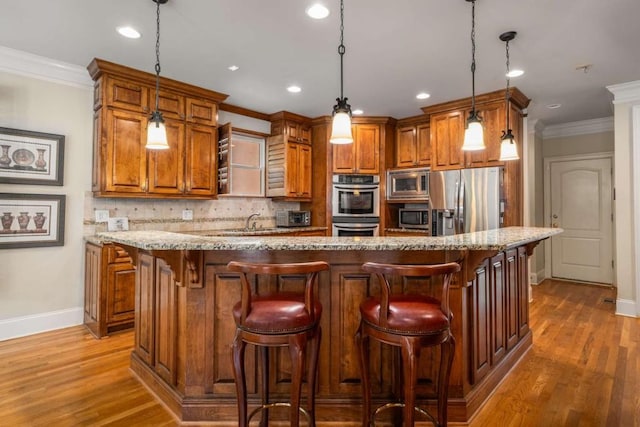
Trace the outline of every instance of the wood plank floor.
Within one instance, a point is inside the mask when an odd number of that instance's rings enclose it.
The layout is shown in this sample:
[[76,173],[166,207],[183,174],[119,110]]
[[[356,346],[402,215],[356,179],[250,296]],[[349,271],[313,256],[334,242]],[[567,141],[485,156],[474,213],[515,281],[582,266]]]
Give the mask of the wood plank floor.
[[[534,335],[534,345],[469,424],[473,427],[496,426],[640,426],[640,319],[627,318],[614,315],[614,305],[604,298],[615,298],[614,289],[548,280],[533,289],[534,300],[531,305],[531,325]],[[125,332],[97,341],[81,326],[0,342],[0,426],[174,426],[179,425],[164,408],[128,371],[129,357],[133,340],[133,332]]]

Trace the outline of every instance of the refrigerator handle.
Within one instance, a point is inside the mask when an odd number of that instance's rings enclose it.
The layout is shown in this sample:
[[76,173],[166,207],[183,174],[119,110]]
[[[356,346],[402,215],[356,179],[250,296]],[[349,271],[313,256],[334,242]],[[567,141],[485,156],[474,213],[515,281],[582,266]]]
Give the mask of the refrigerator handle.
[[453,217],[454,223],[454,234],[461,234],[461,227],[460,220],[461,222],[460,213],[460,181],[456,180],[455,187],[455,198],[454,219]]

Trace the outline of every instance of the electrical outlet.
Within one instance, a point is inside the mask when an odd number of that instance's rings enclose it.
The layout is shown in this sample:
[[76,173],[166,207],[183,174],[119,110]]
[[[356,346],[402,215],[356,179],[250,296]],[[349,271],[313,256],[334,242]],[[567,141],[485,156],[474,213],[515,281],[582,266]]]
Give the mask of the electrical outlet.
[[182,212],[182,219],[186,221],[190,221],[193,220],[193,210],[189,209],[184,209]]
[[108,222],[109,218],[109,210],[95,210],[95,222],[97,223],[101,223]]

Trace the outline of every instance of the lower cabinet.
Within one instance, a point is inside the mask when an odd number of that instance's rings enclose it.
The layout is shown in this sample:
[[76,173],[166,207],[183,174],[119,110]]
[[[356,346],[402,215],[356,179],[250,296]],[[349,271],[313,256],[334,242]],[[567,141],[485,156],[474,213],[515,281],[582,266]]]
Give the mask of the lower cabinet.
[[130,256],[124,249],[113,244],[100,245],[87,242],[85,246],[85,274],[84,323],[98,339],[115,331],[132,328],[134,324],[134,304],[135,270]]
[[471,358],[470,383],[475,384],[479,381],[512,350],[529,331],[528,324],[528,271],[526,247],[522,246],[505,251],[485,260],[475,271],[475,277],[469,287],[471,303],[468,307],[472,326],[471,341]]

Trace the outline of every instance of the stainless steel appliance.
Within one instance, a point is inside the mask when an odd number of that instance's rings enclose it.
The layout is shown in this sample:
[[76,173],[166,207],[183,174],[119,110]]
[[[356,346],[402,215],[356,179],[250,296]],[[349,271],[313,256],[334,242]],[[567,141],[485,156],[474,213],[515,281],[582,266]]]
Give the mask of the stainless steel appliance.
[[398,214],[398,226],[402,228],[415,229],[423,229],[428,230],[430,227],[430,212],[428,204],[423,205],[419,204],[412,205],[406,204],[404,208],[400,208]]
[[341,236],[345,237],[352,236],[379,236],[379,224],[377,223],[338,222],[333,222],[332,231],[332,236]]
[[483,230],[496,229],[502,226],[504,210],[503,187],[504,169],[500,167],[493,167],[489,168],[478,168],[448,171],[431,172],[429,193],[431,212],[431,232],[432,236],[457,234]]
[[303,211],[284,210],[276,212],[276,227],[299,227],[310,226],[311,223],[310,218],[310,211]]
[[333,175],[332,205],[332,215],[335,217],[349,217],[353,218],[368,217],[374,217],[379,218],[379,176],[375,175]]
[[427,201],[429,197],[429,168],[414,168],[410,169],[393,169],[387,171],[387,200],[400,200]]

